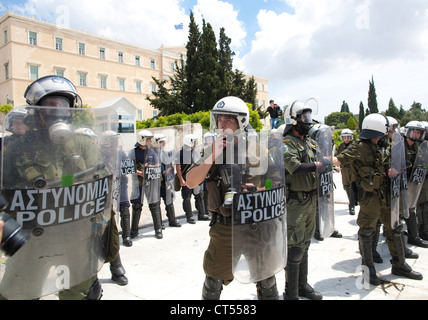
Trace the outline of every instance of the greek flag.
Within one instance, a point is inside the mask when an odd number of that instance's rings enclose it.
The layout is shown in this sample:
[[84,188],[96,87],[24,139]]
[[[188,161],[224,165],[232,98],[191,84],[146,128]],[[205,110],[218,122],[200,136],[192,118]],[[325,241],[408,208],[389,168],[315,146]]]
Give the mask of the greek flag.
[[179,23],[181,24],[175,25],[175,30],[183,30],[183,23]]

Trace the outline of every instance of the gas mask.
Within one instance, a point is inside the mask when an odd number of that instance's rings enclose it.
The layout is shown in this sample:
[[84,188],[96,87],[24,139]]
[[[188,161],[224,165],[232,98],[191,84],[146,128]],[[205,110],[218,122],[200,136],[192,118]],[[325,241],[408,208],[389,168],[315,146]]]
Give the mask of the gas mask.
[[48,132],[50,140],[55,144],[59,145],[64,144],[73,137],[73,132],[69,124],[72,122],[72,113],[70,107],[70,102],[66,99],[62,97],[52,96],[46,98],[41,101],[41,107],[39,111],[40,121],[43,129],[46,129]]

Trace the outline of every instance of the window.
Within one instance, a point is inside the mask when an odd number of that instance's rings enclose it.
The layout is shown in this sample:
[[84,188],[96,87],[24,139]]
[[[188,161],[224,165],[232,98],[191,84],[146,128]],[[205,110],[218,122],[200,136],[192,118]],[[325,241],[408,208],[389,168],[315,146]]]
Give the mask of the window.
[[139,109],[137,111],[137,119],[138,121],[142,121],[143,120],[142,111],[143,110]]
[[150,65],[151,69],[155,69],[155,59],[151,58]]
[[59,76],[64,77],[64,69],[56,69],[55,72],[56,75]]
[[140,66],[140,57],[141,56],[137,55],[135,57],[135,66]]
[[37,33],[32,31],[29,31],[29,44],[33,45],[37,45]]
[[105,48],[101,47],[99,49],[99,55],[100,59],[105,59]]
[[124,62],[123,57],[123,52],[118,52],[118,61],[119,63],[123,63]]
[[79,85],[82,86],[87,86],[87,74],[85,73],[79,73]]
[[125,91],[125,79],[119,79],[119,91]]
[[30,80],[34,81],[38,79],[39,77],[39,68],[38,66],[30,65],[29,68],[29,74]]
[[86,47],[85,43],[83,43],[79,42],[78,47],[78,54],[81,55],[86,55]]
[[141,81],[136,81],[136,91],[137,93],[141,93],[142,92],[141,89]]
[[132,123],[119,123],[118,132],[119,133],[134,133],[135,131],[134,124]]
[[171,62],[170,66],[170,70],[173,74],[175,71],[175,63],[173,62]]
[[152,114],[153,118],[157,118],[158,116],[158,111],[156,110],[152,110]]
[[103,89],[107,89],[107,77],[105,76],[100,76],[100,88]]
[[4,32],[4,43],[6,44],[8,41],[8,36],[7,29],[5,29]]
[[5,66],[5,79],[8,80],[9,78],[9,63],[6,63]]
[[55,49],[61,51],[63,50],[63,39],[58,37],[55,37]]
[[152,93],[156,93],[157,89],[156,85],[157,84],[153,83],[151,85],[151,91]]

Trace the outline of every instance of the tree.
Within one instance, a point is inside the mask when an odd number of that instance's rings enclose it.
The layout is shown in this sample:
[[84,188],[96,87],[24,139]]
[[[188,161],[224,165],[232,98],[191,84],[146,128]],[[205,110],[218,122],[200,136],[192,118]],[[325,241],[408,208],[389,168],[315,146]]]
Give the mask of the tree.
[[373,76],[371,81],[369,81],[369,87],[368,102],[368,106],[370,114],[375,113],[379,113],[377,101],[377,98],[376,91],[374,83]]
[[226,36],[224,27],[220,29],[219,44],[219,73],[220,81],[222,85],[219,89],[219,95],[222,97],[227,96],[231,91],[232,86],[233,70],[233,56],[236,54],[230,50],[231,39]]
[[396,107],[394,102],[392,98],[390,98],[388,109],[386,110],[385,115],[388,116],[395,118],[397,121],[400,120],[400,113],[397,107]]
[[359,128],[361,131],[363,121],[365,116],[365,112],[363,103],[361,102],[363,101],[360,101],[359,112]]
[[344,112],[348,113],[350,112],[348,104],[347,105],[346,101],[343,101],[341,108],[341,111],[339,112]]

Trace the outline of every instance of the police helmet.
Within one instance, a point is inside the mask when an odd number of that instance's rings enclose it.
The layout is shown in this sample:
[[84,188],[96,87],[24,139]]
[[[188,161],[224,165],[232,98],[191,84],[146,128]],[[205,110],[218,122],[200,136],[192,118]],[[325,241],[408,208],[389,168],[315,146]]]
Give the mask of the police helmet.
[[300,134],[307,134],[313,125],[312,115],[316,115],[318,112],[318,105],[317,101],[313,98],[304,101],[298,100],[293,102],[291,106],[287,107],[284,113],[284,120],[286,125],[287,125],[284,131],[284,135],[293,127],[291,126],[296,126]]
[[388,118],[381,114],[377,113],[375,114],[370,114],[364,118],[361,130],[360,139],[365,139],[380,138],[384,137],[387,133],[389,129],[389,123]]
[[227,115],[232,116],[237,119],[238,125],[239,130],[245,130],[249,125],[249,111],[248,107],[245,102],[241,99],[233,96],[229,96],[221,99],[215,105],[211,112],[211,117],[212,121],[211,125],[218,129],[218,115]]
[[140,146],[147,146],[147,139],[151,139],[154,137],[153,133],[147,130],[142,130],[137,133],[137,141]]
[[342,142],[344,139],[342,138],[346,137],[350,137],[352,142],[353,138],[353,132],[349,129],[346,129],[342,130],[342,131],[340,135]]
[[196,145],[198,139],[196,135],[192,134],[187,134],[183,139],[183,145],[187,146],[188,147],[194,148]]
[[108,131],[103,132],[101,136],[100,135],[100,140],[99,144],[104,148],[116,147],[119,140],[119,136],[116,131],[110,130],[106,130]]
[[154,133],[153,142],[153,146],[157,148],[160,147],[160,142],[166,142],[167,140],[166,136],[165,135],[160,133],[156,133],[155,135]]
[[7,117],[8,121],[5,122],[5,130],[13,133],[13,126],[14,120],[19,119],[21,119],[23,122],[26,118],[28,113],[26,109],[23,107],[17,107],[15,108],[14,108],[7,113]]
[[389,122],[389,129],[388,131],[393,133],[394,132],[399,132],[399,125],[398,121],[394,118],[390,116],[387,116],[387,118]]
[[47,76],[39,79],[30,84],[27,88],[24,94],[26,101],[30,105],[42,105],[44,98],[53,96],[65,98],[68,102],[68,106],[72,108],[78,107],[82,107],[82,102],[81,98],[78,94],[74,85],[67,79],[63,77],[57,76]]
[[[412,140],[413,141],[423,141],[425,138],[425,134],[426,130],[424,125],[422,122],[418,121],[409,121],[411,122],[407,123],[404,129],[404,136]],[[420,136],[418,137],[415,136],[411,133],[415,131],[420,131]]]
[[324,128],[328,128],[328,126],[323,124],[315,124],[309,129],[308,136],[312,138],[312,139],[316,139],[316,136],[319,130]]

